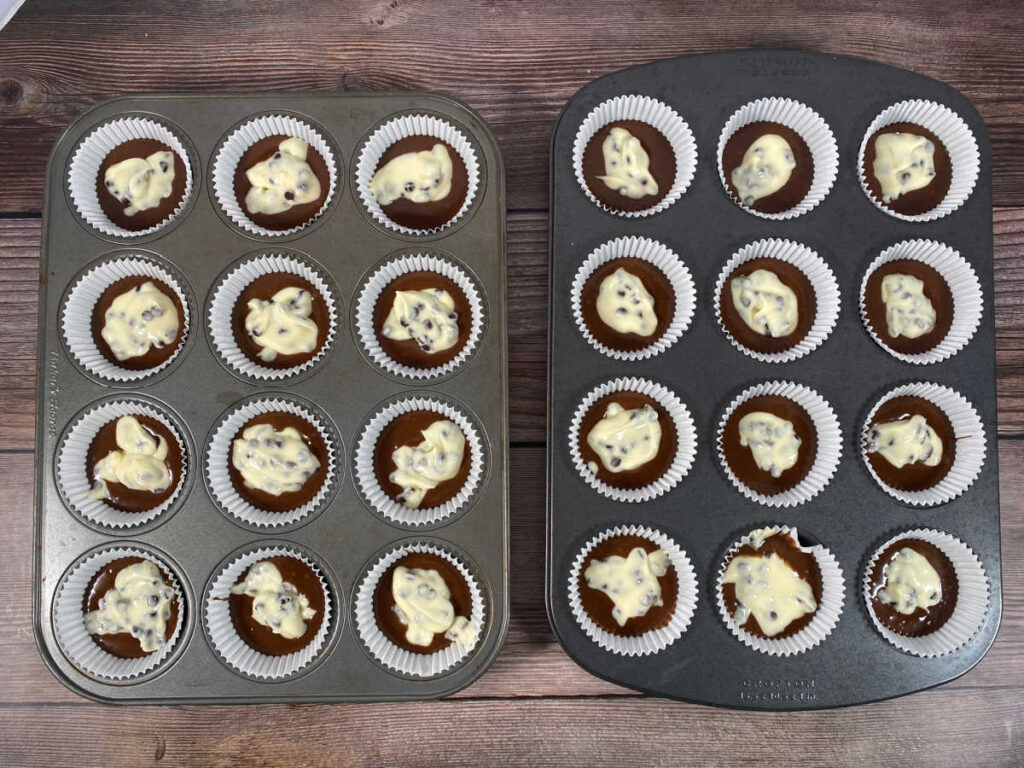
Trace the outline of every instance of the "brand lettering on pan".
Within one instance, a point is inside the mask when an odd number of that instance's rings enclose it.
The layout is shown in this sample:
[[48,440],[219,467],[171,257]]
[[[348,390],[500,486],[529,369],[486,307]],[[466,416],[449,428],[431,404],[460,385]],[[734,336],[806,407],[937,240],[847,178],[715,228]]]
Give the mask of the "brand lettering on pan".
[[766,56],[757,56],[743,61],[739,67],[748,77],[757,79],[764,78],[792,77],[797,78],[809,78],[812,72],[811,61],[805,58],[787,58],[784,62],[780,62],[772,57]]
[[47,370],[47,387],[49,395],[49,404],[47,414],[47,435],[52,438],[56,436],[58,427],[57,420],[57,413],[62,389],[59,378],[59,370],[58,366],[59,356],[57,351],[51,351],[48,359]]
[[777,679],[747,679],[742,682],[739,697],[740,701],[747,702],[811,702],[817,700],[816,680],[812,679],[785,680]]

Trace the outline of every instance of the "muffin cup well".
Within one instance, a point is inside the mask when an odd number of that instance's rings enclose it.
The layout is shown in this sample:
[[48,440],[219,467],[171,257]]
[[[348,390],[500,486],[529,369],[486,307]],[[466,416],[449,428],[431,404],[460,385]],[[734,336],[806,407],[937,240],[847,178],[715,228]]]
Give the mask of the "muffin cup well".
[[[204,601],[204,628],[211,645],[220,660],[233,670],[243,676],[260,680],[278,681],[294,677],[307,668],[318,658],[326,646],[335,618],[334,596],[322,569],[314,556],[294,546],[259,546],[236,557],[218,571],[209,584]],[[231,618],[229,600],[231,587],[240,582],[245,571],[255,563],[272,557],[290,557],[301,561],[317,575],[324,597],[324,614],[319,629],[308,645],[292,653],[280,656],[266,654],[250,646],[238,633]]]
[[[789,362],[805,356],[819,347],[828,337],[835,327],[840,309],[840,294],[838,284],[832,270],[818,254],[807,246],[788,240],[773,238],[750,243],[736,252],[724,266],[719,275],[714,288],[715,316],[721,329],[734,348],[761,362]],[[815,294],[815,316],[811,328],[802,340],[789,349],[774,353],[765,353],[754,350],[736,340],[726,327],[721,313],[720,298],[726,281],[735,269],[743,264],[758,258],[775,258],[790,264],[800,270],[808,279]]]
[[[788,98],[771,97],[758,99],[744,105],[731,115],[724,125],[718,141],[716,160],[720,180],[727,194],[742,209],[756,216],[771,220],[785,220],[805,214],[821,203],[829,193],[837,177],[839,161],[838,146],[831,128],[819,114],[805,104]],[[721,161],[726,144],[739,129],[749,124],[762,121],[774,122],[790,128],[804,140],[810,152],[814,166],[813,175],[810,187],[803,199],[791,209],[777,213],[766,213],[747,206],[730,192]]]
[[[578,624],[590,638],[602,648],[615,654],[629,656],[640,656],[658,653],[674,643],[688,628],[697,607],[698,593],[696,573],[688,556],[669,536],[657,530],[637,525],[619,525],[594,536],[582,548],[573,563],[568,580],[568,594],[570,608]],[[634,637],[617,635],[598,626],[589,616],[583,606],[579,588],[580,572],[587,556],[599,543],[617,536],[637,536],[651,541],[667,553],[678,580],[678,592],[675,609],[669,623],[665,626]]]
[[[862,586],[862,594],[871,621],[883,638],[902,651],[924,658],[934,658],[954,652],[968,643],[979,631],[987,615],[990,604],[990,585],[981,562],[975,553],[960,540],[946,533],[932,529],[917,528],[897,534],[876,548],[864,571]],[[909,538],[923,540],[935,546],[952,561],[957,581],[957,605],[947,622],[930,634],[919,637],[907,637],[894,632],[881,624],[875,613],[872,600],[871,573],[880,555],[895,542]]]
[[[68,191],[74,207],[88,225],[108,236],[127,239],[140,238],[154,233],[164,228],[180,215],[190,200],[193,190],[193,177],[192,158],[182,139],[167,125],[148,118],[125,117],[112,120],[99,126],[83,139],[73,154],[68,170]],[[185,188],[181,200],[172,213],[160,223],[139,231],[125,229],[112,222],[102,209],[97,192],[97,180],[101,166],[110,152],[126,142],[139,139],[152,139],[170,147],[183,162],[186,174]]]
[[[191,305],[187,297],[185,279],[170,267],[158,262],[146,254],[112,256],[101,259],[98,263],[83,270],[75,279],[62,304],[61,313],[61,331],[64,342],[71,356],[80,367],[93,376],[119,384],[132,384],[152,376],[166,369],[179,359],[189,339]],[[114,283],[127,277],[144,277],[159,280],[174,291],[182,307],[181,338],[176,349],[167,360],[151,368],[135,370],[122,367],[104,357],[98,348],[93,335],[93,311],[102,294]]]
[[[52,610],[53,629],[58,644],[72,665],[84,673],[108,683],[127,683],[150,677],[165,670],[173,660],[190,618],[190,606],[186,604],[185,593],[179,571],[169,565],[167,560],[141,545],[127,544],[102,547],[86,555],[70,568],[56,589]],[[178,619],[171,636],[160,649],[139,658],[124,659],[114,655],[99,647],[85,628],[83,602],[86,591],[94,577],[106,566],[116,560],[128,557],[144,558],[156,564],[169,580],[178,601]]]
[[[804,547],[796,543],[802,551],[812,553],[820,570],[822,585],[822,597],[814,616],[809,625],[792,636],[781,638],[763,638],[752,634],[744,629],[726,609],[723,591],[723,578],[729,562],[743,544],[748,543],[749,534],[733,544],[723,558],[716,579],[715,594],[719,613],[730,632],[748,647],[771,656],[787,657],[800,654],[822,643],[835,628],[842,613],[845,594],[845,585],[842,571],[834,555],[823,545]],[[769,535],[781,532],[796,537],[798,532],[794,527],[774,525],[767,528]]]
[[[857,157],[857,172],[864,193],[878,209],[892,217],[911,222],[928,222],[947,216],[963,205],[972,193],[977,183],[980,169],[980,155],[976,139],[967,124],[954,112],[946,106],[930,101],[916,99],[899,102],[883,110],[870,124],[864,134]],[[952,173],[950,187],[944,199],[931,211],[915,215],[902,214],[889,209],[871,193],[864,172],[864,158],[869,140],[875,132],[889,125],[903,122],[917,124],[933,133],[942,143],[949,155]]]
[[[56,462],[56,477],[58,488],[65,503],[72,512],[92,524],[113,533],[127,533],[168,515],[177,509],[184,497],[191,467],[191,444],[184,439],[184,427],[179,420],[154,403],[134,397],[117,397],[89,407],[77,416],[66,432],[59,445]],[[117,509],[102,500],[88,497],[93,488],[87,460],[89,449],[100,430],[110,422],[127,415],[143,415],[151,417],[166,427],[177,441],[182,454],[181,476],[176,479],[174,491],[168,499],[148,510],[140,512],[128,512]]]
[[[982,422],[977,412],[967,399],[951,388],[934,383],[916,382],[895,388],[882,397],[873,407],[866,417],[861,435],[861,456],[868,471],[879,486],[892,497],[908,505],[930,507],[946,503],[966,492],[978,477],[984,464],[986,449],[986,436]],[[947,474],[935,486],[919,491],[905,491],[890,487],[881,480],[870,463],[867,452],[868,436],[871,422],[880,407],[894,398],[904,396],[917,397],[930,401],[945,413],[953,429],[956,448],[954,461]]]
[[[343,471],[342,448],[340,439],[327,415],[311,404],[289,395],[268,394],[249,399],[233,406],[219,419],[210,436],[205,458],[205,472],[208,489],[219,509],[232,520],[244,526],[260,529],[280,529],[302,523],[321,513],[329,504],[341,482]],[[257,416],[275,411],[293,414],[307,421],[318,430],[328,449],[325,476],[318,493],[308,502],[294,509],[280,512],[261,509],[243,498],[233,484],[229,471],[233,440],[242,426]]]
[[[979,326],[984,304],[984,300],[980,282],[973,268],[956,250],[944,244],[930,240],[906,240],[889,247],[873,260],[862,279],[860,289],[860,313],[865,328],[876,343],[896,358],[904,362],[919,364],[929,364],[943,361],[955,355],[971,341]],[[944,339],[932,349],[916,354],[906,354],[893,350],[869,323],[865,301],[868,281],[874,271],[885,264],[904,259],[919,261],[937,271],[948,286],[953,297],[953,318],[951,326]]]
[[[576,324],[587,343],[602,354],[617,360],[632,361],[645,359],[657,356],[676,343],[692,322],[696,301],[695,286],[689,270],[678,256],[665,245],[649,238],[631,236],[617,238],[604,243],[588,255],[577,272],[572,285],[570,299]],[[661,336],[652,340],[650,344],[642,349],[627,351],[613,349],[598,341],[591,333],[584,319],[582,303],[582,293],[588,280],[597,269],[613,260],[627,257],[639,258],[650,263],[661,271],[672,286],[675,296],[675,308],[673,320]]]
[[[222,361],[229,369],[242,375],[262,381],[272,381],[299,375],[316,366],[328,353],[336,335],[339,298],[336,289],[325,271],[298,254],[290,253],[266,253],[244,260],[229,271],[218,283],[212,292],[208,310],[208,331],[212,345]],[[233,313],[239,297],[253,281],[265,275],[274,273],[289,273],[299,276],[314,286],[326,304],[329,318],[328,328],[317,331],[326,334],[324,343],[314,357],[298,365],[287,368],[274,368],[260,364],[246,355],[238,345],[233,324]]]
[[[790,507],[804,503],[819,494],[830,482],[838,466],[842,452],[842,440],[839,422],[831,405],[815,391],[805,386],[787,381],[769,381],[748,388],[733,400],[722,415],[717,432],[717,447],[720,464],[733,486],[749,499],[770,507]],[[746,486],[735,474],[725,458],[723,440],[724,429],[730,416],[741,404],[754,397],[771,395],[783,397],[793,401],[806,411],[814,425],[817,435],[817,454],[807,476],[794,487],[773,495],[761,494]]]
[[[479,345],[485,327],[486,317],[482,291],[466,269],[444,254],[428,252],[418,252],[413,254],[390,257],[363,280],[355,301],[353,324],[361,349],[368,359],[392,376],[418,380],[436,379],[455,372],[468,361]],[[451,361],[429,368],[417,368],[395,360],[380,346],[374,321],[375,308],[379,297],[391,282],[402,275],[419,271],[434,272],[451,280],[463,291],[470,308],[470,326],[465,344]]]
[[[376,222],[387,229],[407,235],[431,235],[451,228],[466,215],[473,205],[480,189],[482,170],[475,145],[464,132],[445,119],[425,114],[415,114],[395,117],[380,125],[367,139],[359,151],[355,171],[355,182],[357,193],[365,208]],[[413,136],[431,136],[446,143],[458,153],[466,168],[468,183],[466,197],[461,207],[451,219],[442,225],[426,229],[416,229],[401,225],[391,220],[370,191],[370,184],[381,158],[389,147],[398,141]]]
[[[400,396],[377,407],[365,422],[355,443],[353,469],[356,487],[363,501],[373,510],[394,525],[413,527],[432,525],[446,521],[469,508],[481,490],[488,462],[481,425],[461,406],[434,396]],[[377,478],[374,463],[374,455],[377,442],[384,429],[396,418],[403,414],[421,410],[433,412],[454,422],[464,434],[470,459],[470,469],[464,485],[453,498],[438,506],[412,509],[394,500],[385,492]]]
[[[594,108],[581,123],[574,141],[572,159],[577,181],[587,198],[602,210],[612,214],[629,218],[645,217],[661,212],[677,201],[687,190],[695,175],[697,164],[697,148],[693,134],[689,126],[675,110],[666,104],[650,97],[635,94],[618,96],[603,102]],[[583,154],[590,140],[602,128],[611,122],[633,120],[646,123],[661,132],[673,149],[676,163],[676,173],[672,185],[664,198],[650,208],[638,211],[620,211],[604,205],[590,191],[583,174]]]
[[[637,503],[651,500],[663,495],[677,485],[688,473],[693,464],[697,446],[696,429],[688,408],[670,389],[647,379],[620,377],[605,383],[591,390],[578,405],[569,428],[568,442],[572,462],[580,476],[594,489],[601,494],[620,502]],[[635,489],[624,489],[616,488],[599,479],[589,468],[579,448],[579,439],[582,422],[590,407],[604,396],[622,391],[636,392],[651,398],[663,407],[673,421],[677,435],[677,449],[671,465],[661,478],[646,486]]]
[[[220,143],[213,162],[211,172],[211,183],[213,195],[218,205],[231,222],[248,233],[267,238],[277,238],[291,235],[304,229],[323,217],[338,190],[338,161],[333,147],[317,128],[302,119],[288,115],[271,114],[252,118],[238,127]],[[261,140],[275,135],[282,135],[302,139],[323,158],[328,170],[328,184],[324,196],[324,201],[316,215],[306,223],[283,230],[273,230],[255,224],[248,216],[236,196],[234,180],[236,168],[249,148]]]
[[[432,678],[446,673],[467,660],[480,645],[486,632],[487,608],[483,591],[472,569],[460,556],[437,543],[417,542],[398,545],[379,557],[365,570],[356,588],[353,611],[356,631],[364,647],[376,662],[389,671],[413,678]],[[448,561],[461,574],[469,589],[472,607],[468,619],[478,628],[478,638],[471,648],[454,642],[442,650],[428,654],[414,653],[395,644],[380,630],[375,616],[374,594],[379,581],[393,564],[409,553],[428,553]]]

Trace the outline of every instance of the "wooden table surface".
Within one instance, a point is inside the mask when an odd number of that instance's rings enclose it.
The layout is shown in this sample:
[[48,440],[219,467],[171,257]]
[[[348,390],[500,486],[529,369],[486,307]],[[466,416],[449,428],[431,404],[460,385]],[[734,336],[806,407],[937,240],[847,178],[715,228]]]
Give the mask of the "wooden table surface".
[[[0,765],[285,764],[294,765],[579,764],[881,764],[897,756],[906,764],[1024,765],[1024,512],[1024,91],[1024,9],[1016,2],[862,2],[846,5],[810,0],[769,3],[581,0],[577,2],[357,0],[353,2],[115,2],[30,0],[0,36],[0,496]],[[507,163],[511,362],[512,616],[507,645],[492,669],[476,684],[449,700],[405,704],[118,708],[91,703],[67,691],[43,666],[30,629],[36,288],[44,167],[50,147],[75,115],[102,98],[127,91],[315,90],[427,89],[450,92],[479,110],[495,130]],[[973,671],[945,687],[888,702],[821,713],[741,713],[644,697],[593,678],[568,660],[550,632],[543,603],[546,281],[548,140],[560,107],[585,81],[622,67],[681,54],[745,47],[802,48],[876,59],[950,82],[973,100],[988,123],[994,149],[994,180],[1004,607],[1003,626],[991,652]]]

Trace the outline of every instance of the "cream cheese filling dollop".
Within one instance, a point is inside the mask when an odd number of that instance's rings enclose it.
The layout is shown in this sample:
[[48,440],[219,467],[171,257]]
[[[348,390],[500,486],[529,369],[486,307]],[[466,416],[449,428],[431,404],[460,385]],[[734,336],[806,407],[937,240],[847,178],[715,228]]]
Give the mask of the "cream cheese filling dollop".
[[668,554],[661,549],[648,553],[643,547],[634,547],[626,558],[613,555],[604,560],[594,559],[583,574],[588,587],[604,592],[613,602],[612,616],[620,626],[624,626],[629,619],[644,616],[652,606],[662,606],[663,602],[659,578],[667,573],[669,565]]
[[876,596],[902,614],[908,615],[919,609],[925,610],[938,604],[942,599],[942,589],[940,576],[927,558],[909,547],[903,547],[883,568],[883,582],[876,590]]
[[746,205],[753,205],[757,200],[773,194],[784,187],[789,180],[796,165],[794,154],[790,145],[781,135],[768,133],[761,136],[752,143],[745,153],[740,166],[732,170],[731,179],[742,202]]
[[250,213],[274,215],[284,212],[296,205],[311,203],[319,199],[321,192],[320,182],[307,162],[308,144],[301,139],[292,137],[284,140],[279,145],[278,150],[268,159],[258,162],[246,171],[246,176],[251,186],[245,197],[245,207]]
[[132,490],[162,493],[172,484],[171,471],[165,462],[170,447],[162,436],[152,434],[133,415],[119,417],[115,426],[115,439],[118,449],[111,452],[97,462],[93,469],[94,485],[88,496],[94,499],[110,498],[107,482],[116,482]]
[[[604,468],[613,473],[633,470],[654,459],[660,449],[661,429],[657,411],[649,405],[636,409],[625,409],[617,403],[613,402],[608,405],[604,417],[595,424],[587,435],[587,443],[598,456]],[[594,462],[589,462],[589,468],[595,475],[599,469]]]
[[92,635],[103,635],[128,633],[139,641],[142,651],[148,653],[158,650],[166,643],[167,622],[170,618],[172,601],[175,597],[174,589],[163,581],[163,577],[158,567],[147,559],[119,570],[115,576],[114,586],[99,599],[98,610],[87,613],[84,618],[86,631]]
[[868,453],[878,453],[897,469],[909,464],[922,463],[928,466],[936,466],[942,461],[943,449],[942,440],[921,414],[915,414],[907,418],[874,425],[869,430],[867,449]]
[[245,319],[245,327],[248,334],[261,349],[259,358],[270,363],[280,355],[292,355],[312,352],[316,348],[319,330],[316,323],[311,319],[313,298],[309,291],[293,286],[280,289],[268,302],[254,297],[247,304],[249,310]]
[[728,565],[722,579],[724,584],[733,584],[738,605],[733,617],[737,624],[743,625],[752,614],[764,635],[772,637],[780,633],[795,620],[818,609],[811,585],[803,579],[776,553],[766,556],[735,556]]
[[400,565],[395,568],[392,578],[392,596],[395,602],[394,610],[400,622],[406,626],[406,640],[413,645],[428,647],[433,641],[436,634],[444,633],[446,638],[457,644],[469,648],[476,644],[478,629],[467,617],[456,616],[449,588],[437,570],[429,569],[408,568]]
[[776,478],[796,464],[798,458],[801,441],[792,423],[769,412],[755,411],[742,416],[738,425],[740,445],[750,449],[756,465]]
[[737,312],[747,326],[759,334],[775,338],[787,336],[795,331],[798,323],[798,303],[796,295],[792,289],[780,280],[775,273],[764,269],[757,269],[748,275],[735,278],[731,281],[730,286],[733,304]]
[[913,133],[883,133],[875,139],[875,158],[873,162],[873,172],[880,186],[883,202],[890,202],[905,194],[925,187],[931,183],[935,176],[934,160],[935,146],[928,138]]
[[390,481],[403,488],[397,500],[408,508],[418,508],[427,492],[457,475],[462,464],[465,450],[465,436],[459,427],[452,421],[440,419],[422,430],[423,442],[416,446],[400,446],[393,451],[392,459],[396,468],[389,476]]
[[173,151],[166,150],[156,152],[145,158],[129,158],[108,167],[104,174],[104,184],[108,192],[128,207],[124,209],[125,215],[130,216],[159,205],[161,201],[171,195],[175,172]]
[[452,348],[459,340],[458,315],[453,297],[442,288],[410,291],[396,291],[390,312],[385,319],[381,334],[387,338],[398,341],[413,339],[422,350],[430,355]]
[[234,595],[247,595],[253,599],[251,614],[254,620],[274,633],[288,639],[296,639],[303,636],[307,629],[306,620],[313,618],[317,612],[309,606],[309,599],[292,584],[284,581],[279,569],[271,561],[260,561],[250,566],[244,580],[232,586],[230,592]]
[[441,200],[447,197],[451,190],[453,175],[453,162],[445,144],[437,143],[429,150],[405,153],[393,158],[376,171],[370,182],[370,192],[381,206],[388,206],[403,197],[415,203],[425,203]]
[[649,157],[641,142],[623,127],[613,127],[602,143],[602,153],[604,161],[605,174],[597,177],[608,187],[631,199],[639,199],[648,195],[658,195],[659,187],[649,169]]
[[175,341],[180,328],[178,313],[173,301],[150,281],[146,281],[115,297],[104,315],[104,324],[100,334],[116,359],[120,361],[145,355],[153,348],[161,348]]
[[321,463],[307,446],[299,432],[294,427],[287,427],[280,431],[275,430],[273,426],[267,423],[253,425],[244,430],[241,437],[234,439],[232,449],[232,464],[248,486],[275,496],[288,492],[298,491],[309,477],[319,469]]
[[937,316],[935,308],[924,292],[924,282],[914,276],[893,273],[883,277],[880,290],[886,313],[887,330],[890,337],[904,336],[911,339],[917,338],[934,330]]
[[632,333],[646,337],[651,336],[657,328],[658,320],[654,307],[654,300],[639,277],[620,267],[613,273],[604,278],[599,286],[596,307],[599,318],[610,328],[619,333]]

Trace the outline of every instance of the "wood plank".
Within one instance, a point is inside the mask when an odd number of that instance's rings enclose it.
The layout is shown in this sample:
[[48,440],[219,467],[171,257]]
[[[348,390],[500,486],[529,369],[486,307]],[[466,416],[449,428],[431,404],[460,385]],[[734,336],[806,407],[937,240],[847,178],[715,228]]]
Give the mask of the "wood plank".
[[[784,4],[656,1],[632,8],[629,24],[608,23],[622,14],[616,0],[579,0],[560,4],[378,0],[315,4],[300,2],[210,2],[195,4],[36,0],[23,8],[0,36],[0,166],[5,170],[0,211],[38,211],[41,205],[45,163],[50,147],[73,118],[96,101],[121,92],[222,90],[310,90],[426,89],[453,93],[481,111],[497,133],[508,167],[510,207],[521,210],[546,207],[548,142],[560,108],[576,90],[599,75],[664,57],[732,48],[762,47],[808,49],[875,59],[947,81],[972,99],[988,123],[995,155],[994,192],[997,205],[1024,205],[1024,94],[1018,86],[1024,70],[1018,51],[1024,28],[1024,16],[1014,2],[973,3],[863,0],[837,7],[812,0],[793,0]],[[251,41],[264,35],[258,56]],[[444,29],[444,45],[436,45],[438,29]]]

